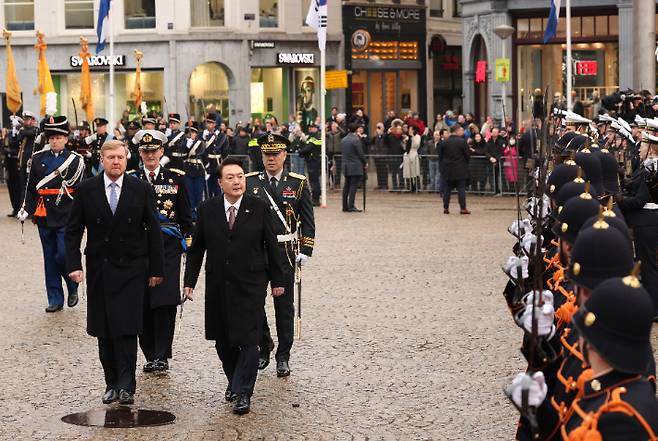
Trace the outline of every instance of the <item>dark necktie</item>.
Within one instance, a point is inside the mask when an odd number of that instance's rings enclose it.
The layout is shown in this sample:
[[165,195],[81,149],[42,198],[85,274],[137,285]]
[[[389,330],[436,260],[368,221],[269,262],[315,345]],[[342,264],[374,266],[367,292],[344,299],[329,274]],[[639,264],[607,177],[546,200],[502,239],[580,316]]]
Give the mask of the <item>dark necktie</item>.
[[233,227],[235,222],[236,216],[236,210],[235,206],[230,206],[229,209],[229,217],[228,222],[229,228],[231,231]]
[[149,171],[149,182],[153,185],[154,183],[155,175],[154,171]]
[[270,181],[272,189],[275,190],[276,190],[278,181],[276,177],[271,177]]

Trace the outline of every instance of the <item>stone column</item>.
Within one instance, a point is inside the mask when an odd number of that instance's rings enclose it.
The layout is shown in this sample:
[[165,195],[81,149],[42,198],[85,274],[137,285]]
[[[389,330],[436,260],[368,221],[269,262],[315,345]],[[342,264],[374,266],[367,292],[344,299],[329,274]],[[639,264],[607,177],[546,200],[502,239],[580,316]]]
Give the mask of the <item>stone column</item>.
[[618,59],[619,73],[619,78],[618,82],[621,90],[625,90],[634,86],[634,49],[633,10],[633,6],[632,1],[620,2],[618,6],[619,16]]
[[[634,21],[633,28],[634,56],[633,60],[634,80],[634,89],[639,90],[648,89],[652,94],[655,90],[656,78],[656,57],[655,53],[656,47],[656,27],[655,23],[656,11],[656,5],[655,0],[633,0]],[[620,35],[622,31],[620,27]]]

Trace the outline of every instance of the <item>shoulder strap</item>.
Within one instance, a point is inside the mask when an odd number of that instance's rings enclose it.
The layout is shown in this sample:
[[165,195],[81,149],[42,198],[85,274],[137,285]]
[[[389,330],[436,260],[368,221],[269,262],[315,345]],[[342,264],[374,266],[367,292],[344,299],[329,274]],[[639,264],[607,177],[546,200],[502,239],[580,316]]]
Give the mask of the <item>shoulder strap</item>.
[[182,131],[181,131],[170,141],[169,141],[168,145],[171,146],[176,144],[179,139],[183,136],[184,132]]
[[266,187],[262,187],[262,188],[268,199],[272,207],[275,211],[281,222],[285,228],[287,234],[291,234],[291,229],[280,210],[278,206],[275,202],[272,197],[269,193],[265,188]]
[[39,181],[36,186],[36,190],[38,190],[49,182],[56,177],[61,175],[66,169],[72,163],[75,158],[76,160],[76,155],[70,154],[62,164],[62,165]]

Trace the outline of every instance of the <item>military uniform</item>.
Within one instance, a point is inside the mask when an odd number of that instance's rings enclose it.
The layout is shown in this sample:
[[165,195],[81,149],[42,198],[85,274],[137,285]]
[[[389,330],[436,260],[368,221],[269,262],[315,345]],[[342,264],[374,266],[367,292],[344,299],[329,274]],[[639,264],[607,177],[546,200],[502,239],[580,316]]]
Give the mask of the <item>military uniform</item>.
[[[147,361],[143,371],[166,371],[169,366],[168,359],[172,358],[172,350],[177,306],[181,300],[180,278],[181,255],[187,249],[186,238],[192,236],[192,218],[186,189],[183,178],[185,172],[175,169],[169,169],[159,166],[154,170],[150,171],[143,167],[133,175],[150,183],[155,192],[158,215],[163,235],[165,256],[164,281],[158,286],[146,289],[143,324],[143,332],[139,337],[139,344]],[[151,130],[139,131],[135,138],[141,150],[156,150],[162,148],[168,139],[160,132]]]
[[[162,163],[168,168],[173,168],[179,170],[183,170],[184,166],[184,161],[187,156],[187,149],[185,131],[178,129],[173,129],[169,135],[165,148],[165,154]],[[169,113],[169,122],[172,123],[180,124],[180,115],[175,113]],[[164,158],[168,158],[165,161]]]
[[133,170],[137,170],[140,166],[140,161],[139,148],[138,144],[134,138],[134,136],[141,128],[141,124],[136,120],[134,120],[129,122],[128,126],[126,128],[126,132],[125,141],[129,151],[130,155],[127,162],[127,169],[129,172]]
[[[19,214],[19,218],[25,219],[27,214],[32,214],[38,228],[44,255],[45,276],[48,299],[48,312],[53,312],[62,308],[64,301],[64,293],[62,287],[62,278],[66,283],[69,297],[68,302],[69,306],[77,305],[77,284],[71,281],[66,270],[64,235],[66,224],[75,194],[76,186],[82,181],[84,170],[84,161],[80,155],[65,148],[56,154],[48,147],[32,156],[24,211]],[[63,135],[68,137],[69,129],[68,122],[65,116],[51,118],[51,122],[45,124],[45,136]]]
[[[221,164],[222,158],[228,156],[229,146],[229,141],[227,135],[217,130],[210,131],[205,129],[202,137],[205,142],[205,166],[207,171],[208,177],[207,181],[208,185],[208,197],[219,196],[221,193],[218,182],[218,175],[217,170],[219,165]],[[206,122],[216,122],[216,114],[207,114]]]
[[12,211],[8,216],[15,217],[22,205],[21,194],[21,183],[19,163],[19,150],[20,152],[19,132],[18,128],[23,122],[22,118],[12,116],[12,125],[15,125],[8,133],[3,141],[4,165],[7,171],[6,180]]
[[[89,176],[96,176],[103,170],[101,162],[101,157],[100,150],[105,141],[112,138],[107,132],[102,134],[97,132],[84,139],[87,149],[87,153],[85,157],[85,161]],[[98,127],[107,126],[108,122],[105,118],[95,118],[94,122],[98,131]]]
[[20,198],[21,202],[25,200],[25,190],[28,179],[28,172],[32,155],[35,151],[39,151],[40,147],[35,149],[35,144],[39,129],[31,124],[31,120],[35,119],[34,115],[29,112],[24,112],[23,115],[24,125],[20,130],[18,135],[19,149],[18,157],[19,161],[20,189],[21,189]]
[[[315,239],[315,226],[313,208],[307,181],[305,176],[290,172],[286,172],[281,169],[277,176],[270,176],[267,171],[253,172],[246,175],[246,194],[256,196],[270,205],[273,222],[279,243],[279,249],[286,267],[284,296],[274,298],[278,343],[276,355],[278,377],[289,375],[288,363],[294,335],[294,296],[295,270],[301,254],[306,258],[312,255]],[[257,139],[263,154],[276,154],[286,149],[289,141],[284,137],[274,134],[266,134]],[[262,339],[260,343],[261,357],[259,368],[263,369],[269,362],[269,355],[273,345],[268,324],[265,316]]]
[[202,201],[206,180],[206,171],[203,161],[206,149],[206,143],[198,135],[198,127],[196,122],[191,122],[188,127],[189,136],[186,140],[186,156],[184,160],[185,181],[193,216],[196,220],[196,212],[197,208]]

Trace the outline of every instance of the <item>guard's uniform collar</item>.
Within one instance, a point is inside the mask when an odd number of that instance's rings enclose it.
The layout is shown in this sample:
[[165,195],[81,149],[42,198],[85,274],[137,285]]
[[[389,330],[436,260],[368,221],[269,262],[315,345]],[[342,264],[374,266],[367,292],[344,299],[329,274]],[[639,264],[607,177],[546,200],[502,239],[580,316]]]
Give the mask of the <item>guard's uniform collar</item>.
[[590,398],[600,394],[604,394],[607,390],[615,388],[636,380],[640,379],[642,375],[634,374],[627,374],[614,370],[613,371],[591,380],[585,383],[584,388],[584,398]]

